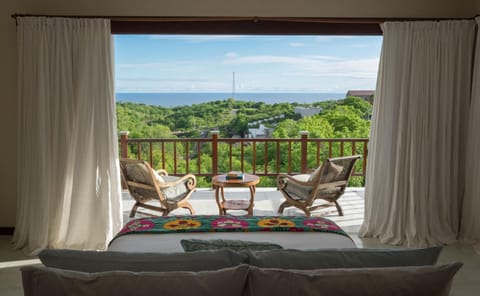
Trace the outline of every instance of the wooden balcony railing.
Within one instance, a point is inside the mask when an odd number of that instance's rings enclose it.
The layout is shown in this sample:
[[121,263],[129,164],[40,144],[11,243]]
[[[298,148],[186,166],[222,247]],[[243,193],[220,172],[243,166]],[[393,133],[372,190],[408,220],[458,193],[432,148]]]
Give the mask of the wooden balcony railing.
[[362,155],[361,161],[357,162],[353,176],[365,176],[368,151],[368,138],[348,138],[327,139],[309,138],[306,131],[300,133],[300,138],[275,138],[219,138],[219,132],[213,131],[210,138],[174,138],[152,139],[130,139],[127,132],[120,132],[120,153],[122,157],[147,160],[153,168],[165,168],[173,175],[181,175],[187,173],[192,173],[198,176],[212,176],[230,171],[241,171],[258,175],[270,177],[283,173],[294,174],[307,173],[320,165],[326,158],[353,155]]

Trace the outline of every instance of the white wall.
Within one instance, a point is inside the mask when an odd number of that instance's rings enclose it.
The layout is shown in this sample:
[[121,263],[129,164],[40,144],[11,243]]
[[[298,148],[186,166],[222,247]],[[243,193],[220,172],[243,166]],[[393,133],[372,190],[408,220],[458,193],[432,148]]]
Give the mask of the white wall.
[[362,0],[237,0],[145,0],[141,1],[123,0],[1,0],[0,6],[0,126],[2,130],[0,146],[0,227],[9,227],[15,225],[16,197],[16,161],[17,157],[16,134],[16,60],[15,21],[11,18],[11,14],[16,13],[63,15],[115,15],[160,16],[283,16],[306,17],[374,17],[399,18],[414,17],[423,18],[452,17],[457,18],[472,17],[480,12],[480,0]]

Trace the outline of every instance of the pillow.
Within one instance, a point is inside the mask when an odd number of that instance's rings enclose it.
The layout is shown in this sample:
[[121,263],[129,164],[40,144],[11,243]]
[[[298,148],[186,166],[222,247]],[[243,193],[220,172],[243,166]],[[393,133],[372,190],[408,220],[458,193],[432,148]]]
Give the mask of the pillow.
[[153,173],[153,174],[155,178],[158,183],[165,183],[164,179],[162,177],[157,171],[153,170],[152,169]]
[[248,262],[248,256],[246,255],[227,250],[203,251],[184,253],[185,252],[171,253],[136,253],[105,251],[99,251],[57,250],[47,250],[40,251],[39,258],[45,266],[64,269],[87,272],[97,272],[117,270],[132,271],[140,272],[143,271],[190,271],[213,270],[235,266]]
[[436,263],[441,251],[442,247],[429,247],[431,248],[411,249],[366,249],[362,248],[348,249],[295,250],[282,250],[260,251],[250,253],[249,264],[259,267],[295,269],[343,268],[375,267],[408,266],[431,265]]
[[323,184],[324,183],[329,183],[338,178],[339,176],[343,171],[344,167],[329,161],[328,161],[324,163],[319,167],[318,166],[310,176],[308,180],[308,182],[316,181],[320,178],[319,182]]
[[337,180],[342,173],[344,169],[344,167],[340,165],[338,165],[330,161],[325,164],[325,169],[323,170],[319,180],[320,183],[329,183]]
[[262,269],[251,267],[248,278],[248,295],[254,296],[261,295],[289,296],[294,295],[312,295],[319,296],[324,295],[347,296],[353,295],[358,296],[366,295],[371,296],[411,296],[426,295],[445,296],[449,294],[452,278],[462,265],[460,262],[448,265],[434,266],[419,266],[375,268],[332,269],[302,270]]
[[318,179],[319,177],[320,172],[322,169],[324,165],[317,167],[311,174],[308,180],[308,182],[311,182]]
[[160,295],[164,296],[191,295],[207,296],[216,295],[223,296],[227,295],[238,296],[245,295],[246,284],[249,268],[246,264],[235,267],[223,269],[216,271],[186,272],[153,272],[137,273],[125,271],[115,271],[96,273],[86,273],[41,267],[29,266],[21,268],[24,292],[24,296],[57,295],[107,295],[124,296]]
[[129,179],[133,181],[145,184],[152,185],[150,172],[148,168],[144,162],[140,161],[130,163],[126,163],[126,171]]
[[211,250],[226,249],[235,251],[244,250],[268,250],[283,249],[283,247],[277,244],[272,243],[260,242],[245,241],[239,240],[230,240],[214,239],[210,240],[190,239],[182,239],[180,243],[185,251],[188,252],[202,250]]

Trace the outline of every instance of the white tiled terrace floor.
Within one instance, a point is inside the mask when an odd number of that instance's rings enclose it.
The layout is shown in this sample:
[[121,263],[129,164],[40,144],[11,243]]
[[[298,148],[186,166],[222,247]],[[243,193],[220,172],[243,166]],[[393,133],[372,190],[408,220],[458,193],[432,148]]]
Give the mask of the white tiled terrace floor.
[[[326,208],[313,213],[313,216],[322,216],[334,221],[347,232],[350,234],[354,234],[358,233],[359,228],[363,221],[364,209],[364,187],[349,187],[339,201],[344,211],[344,216],[339,216],[335,207]],[[279,206],[284,200],[281,193],[274,188],[266,187],[257,187],[255,197],[254,215],[280,215],[277,212]],[[197,214],[202,215],[218,214],[218,208],[215,199],[215,191],[210,188],[199,188],[191,196],[190,201]],[[226,199],[248,199],[250,195],[248,188],[225,188],[225,195]],[[123,192],[124,221],[128,221],[129,212],[134,203],[128,192]],[[284,210],[283,215],[305,215],[302,211],[293,207]],[[188,210],[184,209],[178,209],[171,213],[175,215],[189,214]],[[247,213],[244,211],[230,211],[227,213],[235,215],[241,215]]]

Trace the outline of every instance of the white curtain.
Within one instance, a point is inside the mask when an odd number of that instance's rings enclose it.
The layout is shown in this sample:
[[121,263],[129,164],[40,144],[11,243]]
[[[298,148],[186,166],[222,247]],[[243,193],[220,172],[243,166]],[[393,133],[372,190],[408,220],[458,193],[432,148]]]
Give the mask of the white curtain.
[[457,21],[385,22],[382,27],[384,36],[379,73],[374,101],[374,110],[365,191],[365,219],[360,231],[360,236],[378,238],[384,243],[418,247],[451,243],[457,240],[460,222],[464,187],[467,120],[469,111],[472,64],[476,22],[468,20]]
[[[465,188],[465,192],[462,215],[461,238],[463,241],[473,245],[477,252],[480,253],[480,163],[480,31],[477,30],[477,41],[475,55],[474,69],[469,121],[467,150],[466,159]],[[480,17],[476,17],[477,27],[480,26]]]
[[18,65],[18,105],[18,206],[14,240],[15,246],[33,255],[46,248],[104,249],[109,240],[122,224],[115,108],[113,77],[113,48],[109,20],[32,17],[17,18]]

